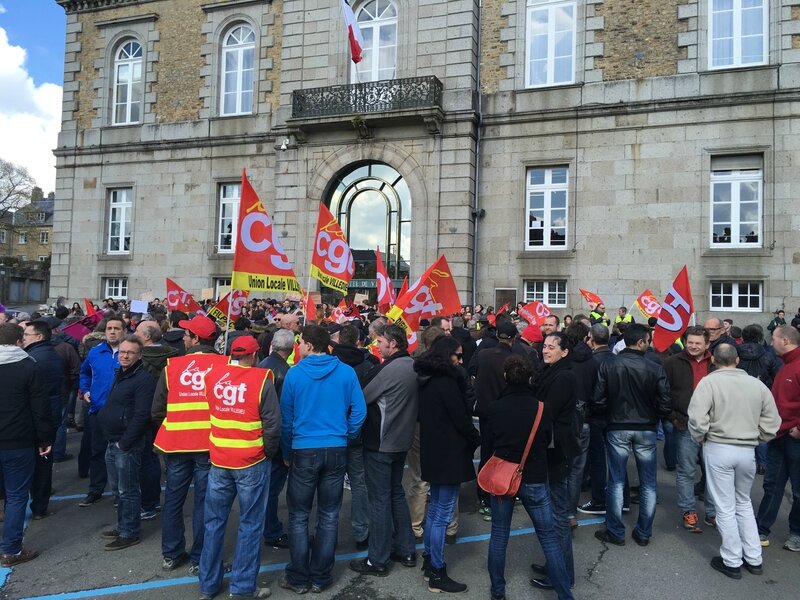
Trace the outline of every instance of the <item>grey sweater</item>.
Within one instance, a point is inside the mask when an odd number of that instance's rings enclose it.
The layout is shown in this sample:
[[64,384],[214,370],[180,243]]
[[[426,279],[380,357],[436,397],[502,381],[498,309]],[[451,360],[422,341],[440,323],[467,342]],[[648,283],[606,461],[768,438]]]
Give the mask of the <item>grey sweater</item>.
[[738,368],[720,368],[702,379],[692,395],[688,409],[688,427],[693,439],[700,443],[707,441],[734,445],[755,447],[760,442],[768,441],[774,438],[781,422],[772,394],[762,382]]
[[363,389],[367,407],[367,418],[362,430],[364,447],[368,449],[383,452],[407,452],[411,446],[418,417],[418,396],[417,375],[413,368],[414,360],[409,356],[401,356],[383,365],[379,373]]

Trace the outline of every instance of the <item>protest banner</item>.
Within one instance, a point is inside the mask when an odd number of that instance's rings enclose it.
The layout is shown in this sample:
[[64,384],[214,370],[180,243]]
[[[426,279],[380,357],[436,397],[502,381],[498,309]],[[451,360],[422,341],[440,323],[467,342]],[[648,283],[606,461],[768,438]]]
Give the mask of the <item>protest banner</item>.
[[166,278],[166,305],[169,310],[177,310],[188,313],[201,310],[200,306],[194,299],[191,294],[185,290],[170,278]]
[[693,299],[689,281],[687,267],[684,265],[666,294],[655,329],[653,340],[653,344],[657,351],[663,352],[679,338],[690,324],[691,317],[694,312]]
[[348,285],[353,276],[355,268],[351,250],[339,224],[326,206],[321,202],[318,217],[310,271],[310,276],[318,280],[324,285],[339,292],[343,295],[347,295]]

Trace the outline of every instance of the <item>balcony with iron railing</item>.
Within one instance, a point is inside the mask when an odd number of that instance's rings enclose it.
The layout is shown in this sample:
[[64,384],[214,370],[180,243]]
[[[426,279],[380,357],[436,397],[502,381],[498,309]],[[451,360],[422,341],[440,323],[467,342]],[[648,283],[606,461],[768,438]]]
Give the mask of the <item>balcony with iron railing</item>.
[[356,129],[362,129],[362,137],[369,137],[364,132],[366,122],[377,125],[410,120],[423,120],[431,133],[437,133],[441,122],[443,84],[434,76],[408,78],[295,90],[292,96],[292,116],[288,123],[290,127],[305,130],[313,129],[315,125],[325,128],[351,122]]

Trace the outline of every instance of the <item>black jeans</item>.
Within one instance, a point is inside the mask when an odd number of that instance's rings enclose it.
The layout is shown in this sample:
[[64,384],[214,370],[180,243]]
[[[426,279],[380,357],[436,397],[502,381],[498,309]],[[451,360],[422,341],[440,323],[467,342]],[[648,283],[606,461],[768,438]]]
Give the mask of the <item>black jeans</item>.
[[106,462],[105,457],[108,446],[108,442],[105,437],[100,426],[98,414],[90,414],[88,417],[88,425],[91,429],[91,453],[89,465],[89,473],[90,479],[89,492],[102,494],[106,488],[107,478]]
[[[480,448],[480,462],[478,472],[493,455],[493,439],[489,422],[487,418],[479,418],[481,443]],[[478,485],[476,479],[477,497],[488,505],[490,501],[490,495],[486,492]]]

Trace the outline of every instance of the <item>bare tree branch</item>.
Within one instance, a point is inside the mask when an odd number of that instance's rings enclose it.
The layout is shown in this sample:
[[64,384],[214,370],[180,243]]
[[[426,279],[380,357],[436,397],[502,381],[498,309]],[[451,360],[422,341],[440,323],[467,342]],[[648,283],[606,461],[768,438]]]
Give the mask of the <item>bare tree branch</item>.
[[8,212],[13,212],[30,202],[31,193],[35,185],[35,181],[24,167],[19,166],[0,158],[0,220],[2,220]]

